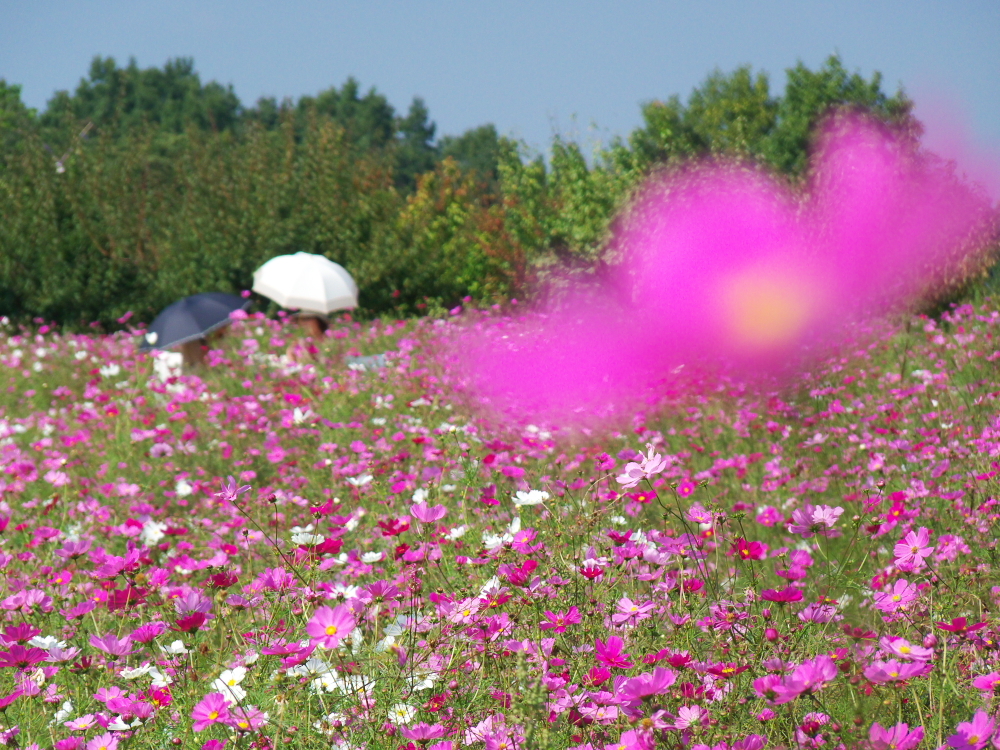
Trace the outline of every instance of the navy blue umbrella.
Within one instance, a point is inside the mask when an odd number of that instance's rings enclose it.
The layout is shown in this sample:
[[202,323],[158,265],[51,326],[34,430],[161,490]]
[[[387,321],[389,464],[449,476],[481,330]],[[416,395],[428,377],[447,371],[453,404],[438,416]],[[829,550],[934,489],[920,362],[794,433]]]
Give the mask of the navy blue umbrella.
[[199,339],[228,324],[233,311],[249,306],[249,301],[234,295],[217,292],[210,292],[190,296],[170,305],[161,312],[150,325],[140,349],[165,349]]

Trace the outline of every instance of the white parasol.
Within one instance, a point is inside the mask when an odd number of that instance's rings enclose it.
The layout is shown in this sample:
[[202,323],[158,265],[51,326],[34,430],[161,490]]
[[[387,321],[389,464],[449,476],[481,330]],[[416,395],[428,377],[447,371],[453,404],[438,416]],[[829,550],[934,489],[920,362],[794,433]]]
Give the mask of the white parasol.
[[253,291],[268,297],[284,307],[325,314],[338,310],[356,308],[358,303],[358,288],[350,274],[341,266],[323,256],[309,253],[298,252],[293,255],[284,255],[275,257],[263,264],[254,274]]

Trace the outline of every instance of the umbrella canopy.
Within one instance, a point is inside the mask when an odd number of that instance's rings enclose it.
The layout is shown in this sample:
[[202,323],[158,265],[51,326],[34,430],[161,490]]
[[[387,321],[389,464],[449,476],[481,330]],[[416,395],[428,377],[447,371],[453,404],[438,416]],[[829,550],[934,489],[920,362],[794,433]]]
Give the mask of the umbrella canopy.
[[284,307],[325,314],[337,310],[357,307],[358,288],[350,274],[341,266],[320,255],[298,252],[293,255],[276,256],[264,264],[254,273],[253,290],[273,300]]
[[163,310],[150,325],[140,349],[165,349],[199,339],[230,323],[230,313],[248,306],[250,301],[234,295],[217,292],[208,292],[187,297],[172,304]]

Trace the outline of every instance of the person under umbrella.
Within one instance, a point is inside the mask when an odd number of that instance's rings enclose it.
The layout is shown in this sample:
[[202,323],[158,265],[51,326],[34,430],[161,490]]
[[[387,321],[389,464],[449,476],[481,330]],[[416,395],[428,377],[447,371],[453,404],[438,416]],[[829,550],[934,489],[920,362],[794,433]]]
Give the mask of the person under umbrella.
[[[290,255],[276,256],[265,263],[253,273],[253,290],[273,300],[282,306],[299,310],[294,319],[304,331],[307,338],[321,339],[329,327],[328,314],[334,311],[355,308],[358,303],[358,288],[353,278],[343,267],[321,255],[301,252]],[[295,353],[298,348],[294,342],[289,347],[288,355],[292,359],[297,359]],[[310,355],[315,357],[314,347],[310,346]]]
[[173,303],[162,311],[149,326],[140,350],[167,350],[175,347],[180,349],[185,365],[192,366],[203,363],[202,343],[209,334],[229,324],[233,311],[245,309],[250,302],[238,296],[219,292],[209,292],[190,296]]

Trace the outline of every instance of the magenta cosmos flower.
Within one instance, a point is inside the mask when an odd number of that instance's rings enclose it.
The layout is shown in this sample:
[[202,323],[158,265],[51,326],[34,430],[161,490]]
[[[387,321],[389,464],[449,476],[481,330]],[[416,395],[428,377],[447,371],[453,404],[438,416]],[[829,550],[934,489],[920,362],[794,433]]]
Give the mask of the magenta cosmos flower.
[[334,608],[324,606],[317,609],[312,618],[307,624],[306,630],[314,643],[328,649],[336,648],[351,632],[356,627],[356,622],[347,607],[340,605]]
[[227,723],[230,717],[228,704],[222,693],[208,693],[192,710],[193,727],[194,731],[203,731],[215,723]]

